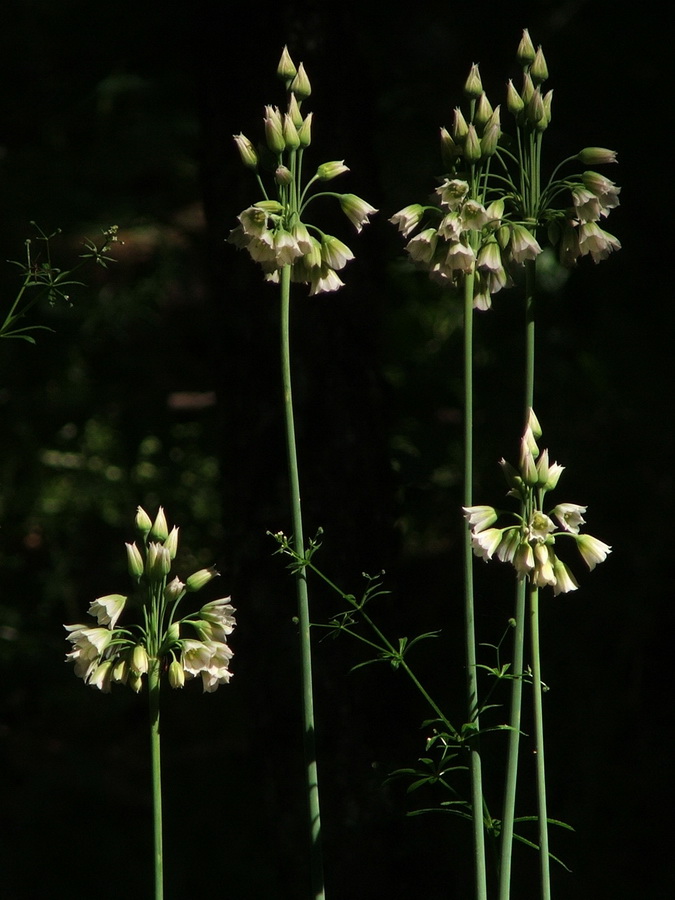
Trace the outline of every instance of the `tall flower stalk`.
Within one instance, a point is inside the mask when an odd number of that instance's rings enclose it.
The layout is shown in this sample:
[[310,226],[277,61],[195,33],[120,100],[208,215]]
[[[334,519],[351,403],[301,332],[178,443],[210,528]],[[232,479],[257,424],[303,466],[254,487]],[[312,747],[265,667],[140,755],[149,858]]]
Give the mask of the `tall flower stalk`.
[[[617,162],[614,151],[590,146],[560,163],[546,182],[542,176],[542,140],[551,119],[552,91],[542,92],[549,73],[541,48],[535,49],[526,30],[516,53],[523,72],[520,92],[509,81],[505,105],[517,123],[515,140],[505,142],[501,132],[500,107],[493,109],[482,87],[477,65],[472,67],[464,89],[469,101],[468,117],[456,107],[452,130],[441,128],[441,147],[448,175],[436,192],[441,200],[435,204],[412,204],[391,218],[408,240],[406,249],[414,263],[428,270],[432,279],[463,290],[465,310],[465,367],[464,372],[465,416],[465,508],[471,508],[471,429],[472,380],[470,302],[478,310],[490,309],[493,295],[514,283],[511,277],[520,266],[525,268],[525,336],[524,403],[526,424],[534,403],[536,262],[542,250],[540,241],[547,236],[563,266],[573,266],[581,256],[589,255],[597,263],[621,247],[619,241],[597,224],[619,205],[620,188],[603,176],[588,170],[579,175],[561,176],[561,170],[573,162],[594,166]],[[517,785],[526,613],[526,585],[521,577],[516,584],[514,655],[511,672],[512,687],[509,743],[501,833],[500,900],[510,898],[512,848]],[[475,661],[471,563],[466,561],[473,536],[465,535],[465,614],[470,712],[475,694],[472,683]],[[545,778],[538,778],[540,794],[545,790]],[[474,799],[474,827],[480,809]],[[474,773],[474,798],[478,795]],[[560,198],[570,199],[561,207]],[[539,765],[543,773],[543,753]],[[477,896],[481,896],[478,877]]]
[[[293,526],[293,545],[298,557],[304,556],[304,534],[291,379],[290,322],[290,291],[292,282],[308,283],[310,296],[337,290],[344,285],[337,273],[354,257],[348,245],[306,220],[306,209],[317,196],[336,198],[348,220],[360,231],[377,210],[356,195],[316,189],[349,171],[342,160],[322,163],[310,178],[305,179],[303,171],[304,152],[310,146],[313,113],[303,114],[300,106],[311,95],[311,86],[302,62],[297,69],[285,46],[276,72],[286,87],[286,111],[282,113],[277,106],[266,106],[264,119],[265,143],[256,150],[250,140],[242,134],[234,137],[243,165],[254,173],[262,198],[239,214],[239,225],[230,233],[229,241],[239,248],[246,249],[254,261],[260,264],[266,280],[279,285],[281,308],[281,360],[291,513]],[[304,749],[309,827],[309,845],[312,897],[316,900],[325,896],[321,840],[321,817],[316,749],[308,586],[305,567],[298,567],[295,573],[298,611],[302,680]],[[271,176],[272,186],[268,193],[263,174]]]
[[[153,808],[153,857],[155,900],[163,899],[162,791],[160,731],[160,691],[162,679],[166,677],[172,689],[182,688],[186,681],[200,674],[204,692],[212,692],[231,679],[229,663],[233,655],[227,641],[236,623],[229,597],[205,603],[199,611],[176,618],[178,606],[186,596],[200,590],[219,574],[213,567],[196,571],[183,582],[177,575],[169,582],[172,565],[178,550],[179,529],[176,525],[169,531],[163,509],[159,509],[154,522],[140,506],[134,523],[141,548],[135,542],[126,544],[128,569],[137,586],[137,598],[113,593],[90,602],[89,614],[97,620],[96,628],[86,624],[65,625],[72,648],[65,658],[74,664],[75,674],[88,684],[108,694],[115,683],[129,686],[136,694],[142,690],[144,675],[148,682]],[[141,608],[143,623],[118,626],[118,622],[135,601]]]

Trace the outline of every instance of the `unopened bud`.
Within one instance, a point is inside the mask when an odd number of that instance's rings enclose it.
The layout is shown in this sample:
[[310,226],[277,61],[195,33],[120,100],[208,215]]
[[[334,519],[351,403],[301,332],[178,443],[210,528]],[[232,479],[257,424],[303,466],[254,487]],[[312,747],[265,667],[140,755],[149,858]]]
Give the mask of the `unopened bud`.
[[174,689],[180,689],[184,686],[185,680],[185,673],[182,665],[175,659],[169,664],[168,677],[169,685]]
[[311,112],[306,116],[299,129],[298,134],[300,142],[300,145],[303,149],[309,146],[311,142],[311,128],[313,113]]
[[517,58],[519,63],[524,67],[531,65],[535,58],[535,51],[534,46],[530,38],[528,30],[524,29],[520,43],[517,52]]
[[264,121],[265,133],[267,145],[271,152],[278,155],[284,152],[286,146],[283,134],[283,128],[280,114],[278,108],[267,106],[265,110],[266,114]]
[[321,181],[328,181],[340,175],[349,171],[349,168],[344,165],[344,161],[331,161],[318,166],[316,176]]
[[179,528],[175,525],[172,530],[164,542],[163,546],[167,549],[172,560],[176,558],[178,546],[178,540]]
[[290,115],[286,113],[283,120],[283,135],[287,149],[296,150],[300,146],[300,142],[297,130]]
[[218,572],[214,566],[199,570],[187,578],[186,585],[187,591],[192,592],[198,591],[212,580],[220,574]]
[[233,137],[239,151],[244,166],[253,170],[257,170],[258,164],[258,158],[255,150],[249,139],[241,133],[238,135],[234,135]]
[[453,137],[455,142],[460,144],[463,143],[468,133],[468,126],[460,108],[456,107],[454,111]]
[[144,646],[140,644],[134,646],[130,663],[131,674],[140,675],[148,673],[149,663],[148,655]]
[[293,122],[293,123],[298,130],[302,126],[303,120],[295,94],[291,92],[288,104],[288,114]]
[[544,82],[548,77],[548,71],[545,59],[541,46],[539,46],[536,52],[535,57],[530,68],[530,75],[536,86]]
[[293,62],[286,45],[284,45],[279,63],[277,69],[277,73],[278,77],[287,82],[291,81],[295,77],[297,70]]
[[160,506],[155,520],[149,535],[150,539],[161,542],[165,541],[168,536],[168,527],[163,508]]
[[277,184],[284,185],[289,185],[292,180],[292,174],[289,168],[281,164],[275,171],[275,180]]
[[584,149],[577,154],[577,158],[585,165],[596,165],[616,163],[617,152],[609,149],[597,147],[589,147]]
[[298,99],[301,100],[308,98],[311,94],[311,86],[307,75],[305,71],[303,63],[300,63],[298,70],[290,85],[290,90],[295,93]]
[[144,569],[143,558],[134,541],[134,544],[125,543],[127,554],[129,574],[133,577],[139,579],[143,573]]
[[485,92],[483,90],[477,103],[473,121],[477,128],[479,129],[485,126],[491,117],[493,110]]
[[507,108],[510,113],[516,117],[524,110],[524,104],[523,100],[513,84],[512,80],[509,80],[507,87]]
[[140,536],[144,538],[148,535],[152,527],[152,522],[146,511],[140,506],[138,506],[135,521],[135,527]]
[[464,158],[469,162],[478,162],[481,158],[481,146],[479,138],[478,138],[475,126],[472,124],[468,126],[468,130],[465,142],[464,141],[463,152]]
[[479,69],[477,64],[472,64],[470,72],[464,87],[464,92],[467,97],[471,99],[478,99],[483,92]]
[[445,127],[440,128],[441,148],[441,153],[442,161],[446,171],[451,170],[457,157],[460,153],[453,139]]

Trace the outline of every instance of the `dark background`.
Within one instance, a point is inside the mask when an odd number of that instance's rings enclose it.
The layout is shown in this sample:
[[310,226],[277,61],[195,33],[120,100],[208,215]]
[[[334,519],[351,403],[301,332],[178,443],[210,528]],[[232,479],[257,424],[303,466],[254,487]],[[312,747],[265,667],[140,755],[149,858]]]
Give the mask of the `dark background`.
[[[434,2],[406,7],[317,3],[191,4],[6,1],[0,14],[0,240],[2,259],[21,259],[32,221],[62,232],[52,247],[59,265],[70,265],[87,237],[118,223],[123,241],[109,270],[87,270],[73,307],[40,308],[37,320],[51,326],[35,346],[4,340],[0,357],[0,791],[2,895],[8,898],[149,896],[151,847],[147,725],[144,699],[121,689],[106,696],[85,688],[64,663],[63,623],[81,621],[92,598],[128,589],[124,551],[138,502],[153,514],[160,502],[182,530],[182,575],[215,561],[223,575],[207,599],[231,593],[238,612],[232,685],[205,696],[196,684],[165,694],[163,710],[167,895],[293,900],[307,896],[294,588],[266,530],[289,529],[278,364],[278,298],[246,256],[223,243],[239,211],[258,197],[230,138],[240,132],[259,138],[263,104],[284,101],[274,73],[283,43],[306,66],[313,86],[313,163],[344,158],[352,170],[337,188],[362,195],[382,212],[358,238],[329,204],[315,208],[327,230],[348,241],[356,253],[340,293],[293,300],[294,372],[307,533],[322,525],[326,542],[317,560],[346,590],[359,591],[363,573],[383,570],[391,595],[374,602],[378,620],[392,637],[441,628],[412,658],[458,722],[462,716],[461,583],[459,560],[461,346],[456,303],[402,262],[402,242],[385,218],[429,193],[439,172],[438,126],[449,125],[471,62],[477,62],[493,105],[501,100],[523,26],[544,46],[555,100],[544,152],[551,164],[589,144],[618,149],[620,165],[604,171],[624,188],[607,226],[624,248],[598,267],[587,260],[539,305],[537,409],[552,456],[567,467],[557,498],[589,504],[588,530],[615,548],[607,563],[583,577],[579,592],[544,600],[543,641],[551,815],[575,826],[575,834],[554,830],[551,848],[574,872],[553,871],[556,898],[667,898],[675,887],[667,840],[673,784],[671,528],[672,438],[670,251],[669,33],[650,3],[630,15],[584,0],[464,6]],[[406,817],[406,811],[444,797],[409,795],[386,775],[422,755],[426,710],[402,676],[379,664],[348,673],[364,657],[359,647],[344,639],[315,642],[316,698],[328,897],[339,898],[470,897],[468,827],[449,815]],[[522,306],[518,289],[498,295],[492,312],[477,317],[477,502],[498,502],[503,490],[495,460],[516,455],[521,403]],[[510,575],[498,565],[477,570],[480,640],[497,643],[511,614]],[[516,847],[514,900],[536,897],[535,852]],[[504,736],[487,740],[488,794],[497,813]],[[313,583],[313,620],[323,623],[341,607],[335,596]],[[3,310],[16,293],[17,272],[7,265],[0,272]],[[533,813],[526,738],[522,814]]]

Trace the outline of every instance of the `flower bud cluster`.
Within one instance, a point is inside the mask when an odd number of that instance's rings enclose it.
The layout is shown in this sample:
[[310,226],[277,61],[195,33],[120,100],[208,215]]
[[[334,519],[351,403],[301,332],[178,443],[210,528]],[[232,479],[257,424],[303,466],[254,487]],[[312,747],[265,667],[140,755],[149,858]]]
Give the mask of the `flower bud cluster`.
[[[342,242],[303,220],[307,205],[315,196],[328,195],[336,197],[345,215],[359,232],[377,210],[365,201],[352,194],[340,194],[330,191],[308,194],[310,186],[324,185],[350,170],[342,161],[331,161],[321,164],[305,186],[301,183],[302,155],[311,142],[312,112],[303,117],[300,109],[302,101],[311,95],[311,85],[302,64],[296,68],[285,46],[276,74],[284,80],[288,94],[287,109],[283,114],[277,106],[266,106],[264,120],[265,147],[257,154],[252,144],[242,133],[234,137],[243,165],[256,173],[265,198],[244,210],[238,217],[240,225],[231,231],[228,240],[240,249],[246,249],[253,260],[261,265],[267,281],[278,283],[281,270],[290,265],[292,281],[310,284],[310,295],[338,290],[344,284],[337,273],[354,257],[350,249]],[[264,157],[270,158],[276,199],[269,198],[259,174]]]
[[575,590],[579,585],[567,565],[558,556],[555,548],[556,538],[573,539],[582,558],[590,570],[605,559],[611,551],[610,546],[590,535],[580,533],[587,507],[567,502],[557,504],[547,513],[543,511],[544,494],[556,488],[563,469],[557,462],[550,462],[547,449],[540,453],[536,439],[542,435],[535,417],[533,411],[522,438],[518,469],[503,460],[501,464],[509,489],[508,495],[521,500],[521,514],[512,513],[515,524],[495,527],[501,512],[490,506],[481,505],[462,508],[470,530],[474,554],[487,561],[496,555],[499,560],[513,565],[520,579],[526,578],[537,587],[552,586],[555,595]]
[[[134,542],[125,544],[129,571],[142,590],[143,623],[118,628],[118,621],[127,607],[128,597],[117,593],[103,596],[91,602],[88,613],[96,619],[96,625],[78,624],[65,626],[72,649],[66,656],[67,661],[73,662],[76,676],[104,692],[110,692],[112,683],[126,684],[138,693],[142,689],[143,679],[153,669],[158,672],[166,671],[170,686],[178,689],[189,679],[201,674],[204,692],[211,692],[230,680],[229,662],[234,654],[226,642],[236,623],[229,597],[206,603],[197,613],[175,620],[174,615],[179,603],[187,593],[196,592],[219,575],[214,567],[198,570],[183,582],[177,575],[169,582],[171,563],[177,556],[179,528],[169,529],[161,506],[153,523],[143,508],[138,507],[135,524],[141,548]],[[180,635],[187,626],[194,638]]]

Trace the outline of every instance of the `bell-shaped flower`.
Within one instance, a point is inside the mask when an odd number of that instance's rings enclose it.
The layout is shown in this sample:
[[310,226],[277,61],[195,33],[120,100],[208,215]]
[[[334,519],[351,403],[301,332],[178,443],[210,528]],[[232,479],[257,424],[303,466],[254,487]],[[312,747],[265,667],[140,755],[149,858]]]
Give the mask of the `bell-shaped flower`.
[[438,239],[438,233],[434,228],[429,228],[422,231],[407,243],[406,250],[414,261],[419,263],[430,264],[434,256]]
[[605,259],[613,252],[621,248],[619,240],[614,236],[604,231],[594,222],[585,222],[580,226],[579,233],[579,249],[582,256],[586,255],[590,253],[595,263]]
[[584,185],[586,189],[596,196],[601,207],[601,212],[603,216],[607,215],[609,210],[620,206],[619,195],[621,188],[616,186],[611,180],[593,171],[585,171],[581,177]]
[[114,629],[117,622],[124,608],[127,597],[119,594],[112,594],[98,598],[90,603],[88,612],[97,619],[98,624]]
[[473,532],[471,536],[471,541],[474,554],[486,561],[492,558],[492,557],[497,550],[502,540],[503,529],[493,528],[489,528],[478,533]]
[[343,268],[349,260],[354,259],[354,255],[348,246],[338,239],[329,235],[323,235],[321,242],[321,256],[322,260],[326,265],[335,270]]
[[318,271],[315,278],[311,281],[310,296],[325,292],[332,292],[337,290],[344,285],[335,271],[327,265],[322,265]]
[[463,507],[464,516],[469,526],[475,533],[479,533],[492,525],[497,520],[498,516],[497,512],[493,507],[484,505],[475,505],[477,506]]
[[553,563],[555,559],[555,555],[549,545],[541,543],[537,543],[533,549],[534,558],[535,564],[534,569],[530,576],[532,581],[537,587],[552,586],[556,585],[556,578],[554,572]]
[[553,569],[556,581],[554,587],[554,595],[570,592],[578,589],[578,583],[565,563],[559,560],[556,555],[553,565]]
[[451,210],[455,210],[459,208],[469,193],[469,186],[467,182],[459,179],[446,179],[440,187],[436,188],[436,193],[441,197],[441,203]]
[[510,224],[511,234],[509,249],[511,257],[517,264],[533,259],[542,252],[542,249],[530,231],[522,225],[518,223],[514,223]]
[[555,517],[564,530],[571,533],[578,534],[580,526],[586,523],[583,515],[588,507],[570,503],[560,503],[551,511],[551,515]]
[[392,216],[389,220],[392,224],[396,225],[401,233],[406,237],[416,228],[420,221],[424,211],[424,207],[420,204],[413,204],[404,208]]
[[597,564],[603,562],[611,551],[611,547],[598,539],[586,534],[579,534],[575,536],[577,547],[589,570],[593,570]]
[[344,213],[356,228],[357,232],[361,232],[363,225],[368,224],[368,217],[376,213],[378,211],[365,201],[354,194],[342,194],[339,198],[340,205]]

